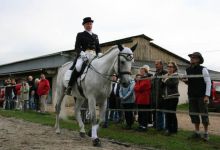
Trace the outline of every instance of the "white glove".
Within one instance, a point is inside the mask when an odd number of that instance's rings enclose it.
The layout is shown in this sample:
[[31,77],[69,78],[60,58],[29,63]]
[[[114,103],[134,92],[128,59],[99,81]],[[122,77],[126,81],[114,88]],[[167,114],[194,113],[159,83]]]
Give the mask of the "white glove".
[[87,54],[83,51],[80,52],[80,57],[81,57],[83,61],[87,61],[88,59]]
[[83,51],[81,51],[80,54],[80,56],[85,56],[87,54]]
[[82,55],[81,57],[83,61],[87,61],[88,59],[87,55],[85,54],[86,55]]
[[83,61],[87,61],[89,59],[85,56],[81,57]]

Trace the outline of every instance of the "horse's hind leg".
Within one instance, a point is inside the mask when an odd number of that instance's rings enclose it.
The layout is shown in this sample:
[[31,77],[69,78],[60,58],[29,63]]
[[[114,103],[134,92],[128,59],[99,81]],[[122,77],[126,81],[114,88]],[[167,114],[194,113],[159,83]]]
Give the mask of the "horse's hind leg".
[[104,122],[106,118],[105,119],[106,115],[107,101],[108,100],[105,101],[101,104],[100,105],[99,109],[100,115],[99,124],[103,123]]
[[76,119],[79,125],[80,129],[80,135],[81,137],[85,137],[85,129],[84,124],[82,120],[81,113],[81,109],[83,102],[84,104],[84,99],[76,99],[75,109],[75,113]]
[[61,109],[61,105],[65,95],[63,94],[59,96],[58,99],[57,103],[55,107],[56,113],[56,122],[55,127],[56,131],[55,131],[58,135],[60,133],[60,129],[59,116]]

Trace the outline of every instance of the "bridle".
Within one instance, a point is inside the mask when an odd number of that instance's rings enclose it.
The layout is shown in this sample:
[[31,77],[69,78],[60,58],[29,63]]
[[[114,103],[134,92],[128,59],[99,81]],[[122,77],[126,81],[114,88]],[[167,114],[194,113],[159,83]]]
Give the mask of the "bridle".
[[[121,69],[120,65],[121,61],[120,56],[124,57],[127,61],[132,61],[134,59],[133,54],[123,53],[119,53],[118,56],[118,61],[117,59],[118,65],[118,73],[116,74],[120,79],[122,76],[123,75],[127,75],[125,74],[130,75],[131,75],[131,72],[129,71],[121,71]],[[91,64],[94,59],[93,59],[88,66],[88,70],[89,68],[104,78],[112,82],[119,83],[116,81],[114,81],[110,78],[114,75],[112,74],[103,74],[101,73]],[[116,62],[115,60],[114,64],[114,66]]]
[[123,53],[119,53],[118,58],[118,75],[119,79],[122,75],[127,75],[125,74],[130,75],[131,75],[131,72],[129,71],[121,71],[120,63],[121,64],[120,56],[124,57],[127,61],[132,61],[134,59],[133,54]]

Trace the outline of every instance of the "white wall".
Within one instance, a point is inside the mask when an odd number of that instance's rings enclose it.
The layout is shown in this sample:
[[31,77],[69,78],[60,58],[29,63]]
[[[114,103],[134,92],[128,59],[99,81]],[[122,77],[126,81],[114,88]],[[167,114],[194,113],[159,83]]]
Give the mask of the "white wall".
[[184,82],[180,81],[179,84],[179,88],[178,86],[180,95],[179,99],[179,103],[177,104],[183,104],[188,102],[188,98],[187,91],[188,87]]

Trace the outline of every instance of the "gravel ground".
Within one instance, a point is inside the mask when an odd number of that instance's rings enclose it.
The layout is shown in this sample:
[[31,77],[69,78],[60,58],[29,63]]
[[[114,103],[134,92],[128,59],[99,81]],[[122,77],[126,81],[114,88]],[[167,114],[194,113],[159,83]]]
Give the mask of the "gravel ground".
[[[59,135],[55,134],[55,129],[49,126],[45,126],[38,124],[12,118],[7,118],[0,116],[0,150],[58,150],[68,150],[72,149],[77,150],[98,150],[96,149],[105,150],[124,150],[122,149],[131,150],[139,150],[144,148],[134,147],[130,145],[127,147],[123,145],[116,144],[106,139],[101,139],[102,143],[102,148],[93,147],[91,140],[89,137],[84,138],[80,138],[78,132],[74,131],[70,131],[66,129],[61,129],[62,134]],[[190,117],[186,114],[177,114],[179,128],[186,130],[194,130],[194,127],[190,120]],[[209,131],[211,134],[220,135],[220,127],[219,129],[220,121],[220,117],[210,116],[210,122]],[[202,127],[201,125],[201,130],[203,130]]]
[[2,117],[0,115],[0,150],[74,150],[98,150],[96,149],[105,150],[124,150],[122,149],[131,150],[139,150],[142,148],[132,147],[134,146],[126,147],[122,145],[116,144],[115,144],[105,139],[101,139],[102,143],[102,147],[101,148],[93,147],[92,144],[91,139],[88,137],[84,138],[80,138],[78,132],[75,132],[64,129],[62,129],[62,134],[59,135],[55,134],[55,130],[51,127],[29,122],[12,118],[8,118]]

